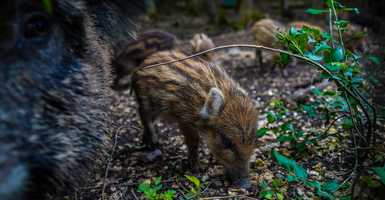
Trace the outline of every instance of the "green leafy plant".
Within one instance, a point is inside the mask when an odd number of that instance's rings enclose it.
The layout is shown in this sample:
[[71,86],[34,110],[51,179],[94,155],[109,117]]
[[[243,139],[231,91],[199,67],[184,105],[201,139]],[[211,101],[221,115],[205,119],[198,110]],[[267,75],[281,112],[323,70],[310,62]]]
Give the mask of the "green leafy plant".
[[318,181],[314,181],[308,180],[308,174],[306,169],[296,163],[297,162],[285,156],[274,150],[273,149],[272,155],[278,163],[278,164],[286,169],[289,173],[287,177],[287,181],[290,183],[295,183],[293,182],[301,183],[305,186],[310,188],[314,188],[317,196],[327,199],[335,199],[334,193],[341,188],[344,184],[345,183],[340,183],[334,180],[325,183],[321,183]]
[[[305,61],[319,69],[321,79],[328,79],[336,84],[337,89],[326,91],[317,90],[313,91],[319,99],[315,102],[303,106],[304,111],[311,117],[315,118],[319,112],[324,113],[323,120],[331,126],[339,122],[344,132],[349,133],[354,155],[354,159],[352,173],[346,178],[344,182],[349,180],[353,177],[352,174],[363,174],[363,169],[358,166],[368,158],[368,151],[357,151],[361,148],[370,149],[377,141],[376,130],[377,112],[370,100],[368,83],[365,79],[365,73],[361,65],[363,56],[356,52],[353,52],[345,48],[343,34],[348,28],[349,21],[339,19],[339,13],[344,12],[358,12],[358,8],[349,8],[334,0],[324,0],[327,9],[309,9],[305,12],[309,14],[316,15],[328,14],[330,24],[329,28],[329,32],[322,32],[311,27],[305,27],[298,29],[293,27],[287,32],[281,32],[277,34],[277,38],[286,50],[271,50],[295,57]],[[317,194],[326,198],[329,198],[324,189],[320,183],[315,182],[309,185],[317,189]],[[268,113],[268,122],[274,121],[276,117]],[[375,58],[370,56],[370,60],[376,64],[380,61]],[[290,135],[284,138],[288,140],[293,140],[298,139]],[[288,130],[293,130],[291,124],[286,125]],[[327,128],[325,136],[327,137],[329,128]],[[330,184],[325,188],[331,188]],[[382,171],[377,168],[377,172]]]
[[380,180],[385,186],[385,166],[383,167],[375,167],[372,169],[375,173],[380,179]]
[[272,200],[283,200],[284,198],[284,193],[283,186],[287,184],[286,181],[283,180],[278,178],[274,178],[271,183],[271,187],[266,181],[263,180],[259,185],[259,186],[261,189],[261,191],[259,193],[259,198],[263,199]]
[[295,149],[299,153],[304,153],[309,145],[313,144],[317,142],[314,138],[311,138],[311,135],[305,135],[303,131],[297,128],[294,123],[294,119],[291,118],[290,115],[291,110],[290,110],[285,106],[283,100],[275,99],[271,101],[269,106],[271,110],[267,113],[266,117],[268,122],[267,127],[265,127],[258,129],[257,134],[258,137],[261,137],[265,135],[270,132],[276,135],[279,142],[283,143],[288,142],[290,143],[290,147]]
[[161,182],[162,178],[163,177],[156,177],[158,178],[144,180],[138,187],[138,192],[143,193],[144,197],[148,200],[171,200],[175,198],[176,191],[174,190],[163,190],[163,186]]

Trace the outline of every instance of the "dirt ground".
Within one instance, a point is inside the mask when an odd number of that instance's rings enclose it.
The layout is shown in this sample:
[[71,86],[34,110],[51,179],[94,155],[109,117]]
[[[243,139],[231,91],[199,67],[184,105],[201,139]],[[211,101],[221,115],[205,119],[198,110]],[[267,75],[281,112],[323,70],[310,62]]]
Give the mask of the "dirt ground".
[[[103,168],[98,170],[97,175],[91,183],[89,187],[81,188],[68,199],[109,199],[113,200],[128,199],[143,199],[142,195],[137,191],[139,183],[146,179],[162,176],[164,187],[176,190],[180,199],[184,199],[185,189],[190,186],[184,176],[191,174],[186,166],[187,162],[187,147],[183,144],[183,139],[175,125],[159,122],[156,127],[160,137],[162,158],[148,164],[144,159],[146,151],[141,148],[141,124],[138,117],[137,106],[133,95],[128,90],[114,93],[115,104],[111,105],[111,109],[116,116],[115,124],[121,128],[114,138],[114,147],[109,158],[102,163]],[[255,101],[262,113],[265,113],[266,105],[273,99],[277,98],[290,99],[298,89],[304,88],[317,83],[317,71],[305,64],[300,62],[284,69],[275,67],[269,59],[273,55],[265,54],[265,63],[262,67],[256,64],[254,50],[239,49],[235,48],[219,52],[216,62],[224,67],[232,77],[238,81],[248,92]],[[271,150],[280,146],[272,137],[262,139],[251,160],[250,176],[252,181],[252,188],[248,191],[232,188],[222,177],[223,169],[214,159],[203,142],[200,149],[200,157],[202,166],[201,173],[193,174],[203,182],[202,191],[202,197],[211,198],[217,197],[232,196],[224,199],[258,199],[258,185],[261,180],[271,180],[273,176],[285,178],[286,174],[283,169],[274,164],[270,154]],[[207,23],[207,18],[191,18],[184,16],[169,16],[161,19],[157,22],[150,23],[145,20],[143,24],[139,24],[141,31],[157,29],[165,30],[176,34],[181,40],[181,44],[186,45],[193,34],[200,32],[209,32],[214,41],[218,45],[233,43],[251,43],[252,39],[246,31],[238,33],[231,33],[227,31],[213,30]],[[318,168],[322,168],[324,178],[342,180],[351,165],[349,161],[349,152],[344,152],[339,148],[324,149],[329,142],[338,145],[336,141],[324,141],[304,158],[296,158],[299,163],[306,166],[311,179],[320,181],[321,177]],[[304,200],[314,198],[314,191],[299,186],[288,193],[302,194]],[[299,120],[304,131],[319,125],[310,123],[303,113],[293,113]],[[259,124],[264,125],[266,116],[261,115]],[[377,43],[373,48],[380,48]],[[322,150],[322,154],[316,152]],[[338,144],[342,146],[349,144]]]

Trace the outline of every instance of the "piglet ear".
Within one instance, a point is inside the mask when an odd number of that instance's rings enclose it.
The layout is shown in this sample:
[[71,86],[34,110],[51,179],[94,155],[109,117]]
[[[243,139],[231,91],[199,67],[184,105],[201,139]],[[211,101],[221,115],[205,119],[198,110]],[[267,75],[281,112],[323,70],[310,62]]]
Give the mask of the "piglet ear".
[[222,111],[224,103],[224,97],[220,89],[214,87],[210,89],[208,96],[200,112],[200,115],[202,119],[209,119],[210,117],[214,117],[216,116]]

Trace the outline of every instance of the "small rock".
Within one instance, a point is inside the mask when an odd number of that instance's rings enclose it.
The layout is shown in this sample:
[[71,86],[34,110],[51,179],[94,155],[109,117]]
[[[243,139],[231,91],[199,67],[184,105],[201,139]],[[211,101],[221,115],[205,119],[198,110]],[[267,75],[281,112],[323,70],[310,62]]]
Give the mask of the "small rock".
[[302,188],[297,187],[296,189],[296,193],[300,196],[303,196],[304,194],[304,192]]
[[145,157],[146,161],[151,162],[152,162],[163,154],[162,153],[159,149],[157,149],[147,154],[146,155]]
[[236,57],[240,56],[241,52],[239,48],[232,48],[228,51],[228,55],[232,57]]

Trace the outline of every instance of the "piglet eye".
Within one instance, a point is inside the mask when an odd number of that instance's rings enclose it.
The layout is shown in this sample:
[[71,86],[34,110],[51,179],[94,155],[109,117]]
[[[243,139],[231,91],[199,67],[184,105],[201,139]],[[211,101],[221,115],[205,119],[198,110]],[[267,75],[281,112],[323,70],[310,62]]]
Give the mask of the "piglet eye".
[[34,14],[36,15],[32,15],[27,18],[24,25],[24,34],[25,38],[29,39],[40,38],[45,37],[49,35],[51,30],[51,24],[47,16],[46,16],[42,14]]
[[233,148],[234,144],[233,143],[230,139],[225,136],[221,134],[221,137],[220,135],[222,143],[225,149],[229,149]]

